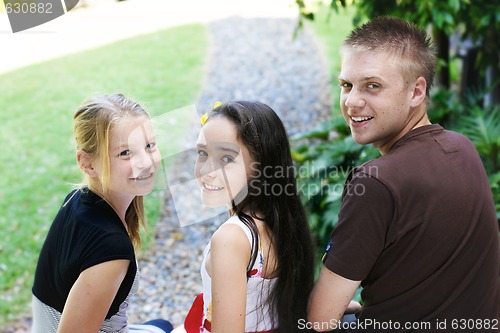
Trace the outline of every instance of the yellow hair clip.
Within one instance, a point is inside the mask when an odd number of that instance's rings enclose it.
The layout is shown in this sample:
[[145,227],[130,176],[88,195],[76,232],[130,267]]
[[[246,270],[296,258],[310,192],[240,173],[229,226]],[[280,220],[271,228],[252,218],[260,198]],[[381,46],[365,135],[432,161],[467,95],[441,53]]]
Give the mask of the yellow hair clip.
[[[202,126],[205,124],[208,119],[208,112],[204,113],[200,119],[200,122]],[[223,104],[219,101],[218,101],[214,103],[212,110],[213,110],[222,105]]]
[[200,122],[202,126],[205,124],[208,118],[208,112],[204,114],[203,114],[201,118],[200,117]]

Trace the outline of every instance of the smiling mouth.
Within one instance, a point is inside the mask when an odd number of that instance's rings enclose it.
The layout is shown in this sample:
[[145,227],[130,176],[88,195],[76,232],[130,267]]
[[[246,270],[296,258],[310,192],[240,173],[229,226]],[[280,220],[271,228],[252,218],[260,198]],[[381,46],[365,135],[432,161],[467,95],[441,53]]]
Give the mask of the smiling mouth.
[[205,183],[203,183],[203,188],[209,191],[219,191],[224,189],[224,187],[213,186]]
[[136,181],[141,181],[151,179],[153,177],[154,173],[150,173],[148,174],[139,176],[135,178],[131,178],[131,180]]
[[350,119],[355,123],[360,123],[371,120],[372,119],[374,118],[372,117],[356,117],[350,116]]

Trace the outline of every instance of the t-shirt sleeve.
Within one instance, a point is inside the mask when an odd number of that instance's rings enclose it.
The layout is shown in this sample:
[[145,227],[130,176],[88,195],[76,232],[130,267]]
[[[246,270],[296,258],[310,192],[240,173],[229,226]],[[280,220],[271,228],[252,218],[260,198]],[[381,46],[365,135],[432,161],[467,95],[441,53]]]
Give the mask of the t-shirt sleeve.
[[130,240],[126,234],[121,232],[102,232],[102,230],[91,230],[83,243],[81,243],[85,251],[81,252],[80,265],[80,272],[92,266],[109,261],[123,259],[132,261],[134,258],[134,250]]
[[376,261],[379,255],[389,241],[388,237],[394,213],[394,201],[389,189],[377,179],[363,173],[357,173],[345,187],[339,217],[339,221],[333,232],[323,260],[324,266],[331,271],[350,280],[361,281],[365,279]]

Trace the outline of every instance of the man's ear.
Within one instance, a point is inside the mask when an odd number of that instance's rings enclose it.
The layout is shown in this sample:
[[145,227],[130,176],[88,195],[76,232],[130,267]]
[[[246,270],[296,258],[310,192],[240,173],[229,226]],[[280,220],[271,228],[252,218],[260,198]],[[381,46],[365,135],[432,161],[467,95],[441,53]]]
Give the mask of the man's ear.
[[76,158],[79,166],[82,171],[90,177],[97,177],[98,175],[97,171],[94,168],[92,164],[92,160],[88,153],[82,150],[78,150],[76,154]]
[[413,107],[417,107],[425,101],[426,97],[426,91],[427,85],[426,81],[424,77],[420,76],[416,80],[414,84],[413,92],[412,93],[411,106]]

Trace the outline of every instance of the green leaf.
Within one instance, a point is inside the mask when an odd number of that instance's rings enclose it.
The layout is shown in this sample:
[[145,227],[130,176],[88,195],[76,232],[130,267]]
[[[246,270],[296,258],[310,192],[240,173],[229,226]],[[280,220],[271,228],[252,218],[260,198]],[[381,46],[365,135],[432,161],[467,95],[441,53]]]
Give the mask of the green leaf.
[[445,12],[444,14],[443,12],[444,21],[448,24],[452,26],[455,24],[453,16],[451,14],[447,12]]

